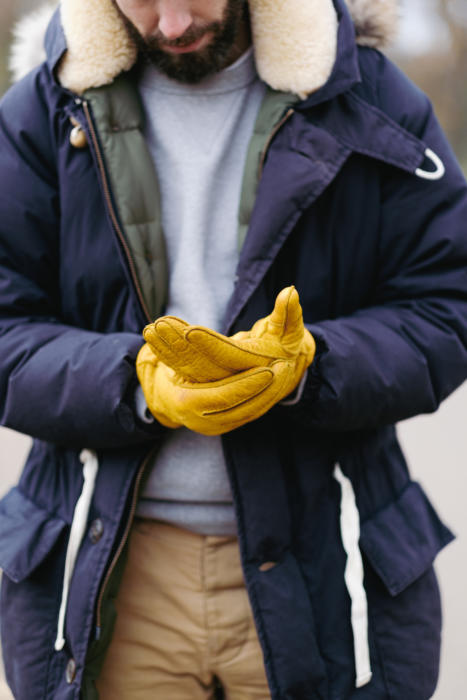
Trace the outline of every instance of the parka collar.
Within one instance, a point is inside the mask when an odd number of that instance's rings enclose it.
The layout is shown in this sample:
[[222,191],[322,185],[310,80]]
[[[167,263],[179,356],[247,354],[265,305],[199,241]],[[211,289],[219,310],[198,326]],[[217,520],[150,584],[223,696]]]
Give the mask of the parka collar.
[[56,75],[56,70],[60,61],[67,50],[67,43],[60,17],[60,8],[57,7],[47,28],[44,43],[46,54],[46,62],[52,75]]
[[338,20],[337,50],[334,65],[329,78],[324,85],[298,104],[295,107],[300,110],[305,110],[315,105],[331,99],[336,96],[349,90],[356,84],[361,82],[361,75],[359,66],[355,27],[347,6],[344,0],[333,0]]
[[[332,97],[348,89],[361,79],[358,66],[355,28],[347,6],[344,0],[333,0],[330,4],[331,12],[335,12],[336,17],[335,30],[328,28],[331,45],[336,39],[332,40],[332,33],[337,34],[336,44],[332,51],[332,59],[326,58],[328,64],[321,67],[322,78],[312,77],[310,81],[311,94],[304,95],[303,107],[307,107]],[[45,45],[48,65],[52,73],[56,75],[62,61],[69,50],[66,33],[63,28],[62,10],[57,8],[48,27],[45,39]],[[80,91],[62,80],[72,91]],[[257,63],[261,57],[257,51]],[[123,69],[128,69],[133,61],[129,61],[129,65]],[[273,70],[271,85],[275,77]],[[280,85],[281,90],[286,89]],[[114,78],[109,78],[109,83]]]

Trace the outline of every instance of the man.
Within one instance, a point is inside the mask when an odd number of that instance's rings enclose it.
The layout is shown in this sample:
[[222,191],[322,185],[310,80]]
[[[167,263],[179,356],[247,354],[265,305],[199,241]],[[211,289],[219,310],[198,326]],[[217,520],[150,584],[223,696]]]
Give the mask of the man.
[[1,102],[0,385],[2,423],[36,438],[19,483],[0,503],[0,564],[4,570],[2,636],[7,679],[16,698],[194,699],[224,692],[225,698],[423,700],[432,696],[438,674],[440,606],[432,559],[453,538],[409,474],[395,435],[393,422],[434,409],[467,376],[467,186],[425,98],[373,47],[395,10],[392,2],[351,2],[355,25],[343,0],[250,0],[71,0],[63,0],[46,33],[47,59],[12,88]]

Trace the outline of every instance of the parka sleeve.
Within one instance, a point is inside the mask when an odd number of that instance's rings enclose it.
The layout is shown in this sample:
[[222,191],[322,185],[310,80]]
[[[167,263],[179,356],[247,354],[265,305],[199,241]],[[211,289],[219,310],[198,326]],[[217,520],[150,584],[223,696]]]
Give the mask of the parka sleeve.
[[45,108],[41,103],[40,78],[36,72],[10,91],[0,105],[0,424],[40,439],[78,447],[116,447],[155,439],[163,430],[159,424],[146,425],[137,418],[133,402],[137,382],[134,365],[142,340],[138,334],[121,332],[104,334],[64,324],[60,316],[58,269],[58,230],[59,208],[58,185],[53,162],[53,140],[49,134],[50,127]]
[[318,353],[309,373],[300,403],[288,409],[288,415],[314,429],[343,431],[373,428],[436,410],[442,400],[467,378],[467,185],[450,147],[438,124],[428,100],[405,79],[394,66],[384,62],[384,73],[380,77],[380,107],[420,139],[442,159],[446,173],[440,180],[430,181],[391,167],[382,169],[380,230],[374,232],[379,238],[379,261],[374,295],[370,305],[344,317],[321,321],[308,327],[317,341]]

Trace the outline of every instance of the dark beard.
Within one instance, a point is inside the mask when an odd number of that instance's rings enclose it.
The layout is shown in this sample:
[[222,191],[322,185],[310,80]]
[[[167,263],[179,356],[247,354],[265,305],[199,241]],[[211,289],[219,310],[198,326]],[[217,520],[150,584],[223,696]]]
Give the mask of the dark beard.
[[[119,10],[130,36],[135,43],[142,58],[156,67],[170,78],[184,83],[193,84],[198,83],[208,76],[222,70],[227,64],[228,58],[231,53],[243,19],[247,12],[247,6],[245,0],[228,0],[222,20],[205,25],[191,28],[181,37],[172,41],[167,40],[160,32],[148,38],[143,37],[130,20]],[[209,44],[200,50],[184,54],[170,54],[160,47],[167,46],[181,47],[187,46],[204,36],[207,31],[212,35]]]

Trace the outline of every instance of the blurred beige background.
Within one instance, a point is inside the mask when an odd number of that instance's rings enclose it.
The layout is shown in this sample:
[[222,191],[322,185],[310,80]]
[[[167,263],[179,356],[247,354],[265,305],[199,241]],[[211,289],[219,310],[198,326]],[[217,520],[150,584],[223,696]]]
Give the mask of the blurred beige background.
[[[461,700],[467,697],[467,481],[467,383],[447,400],[435,415],[417,417],[399,425],[399,432],[414,478],[422,483],[441,516],[457,535],[458,539],[441,553],[436,564],[440,582],[445,616],[444,639],[440,681],[434,700]],[[467,162],[467,0],[402,0],[401,5],[401,28],[395,47],[391,51],[392,58],[431,96],[441,122],[466,172]],[[0,495],[7,491],[16,481],[29,446],[29,438],[0,427]],[[39,7],[41,3],[34,0],[0,0],[0,94],[6,89],[8,82],[6,61],[12,21],[28,9]],[[0,676],[0,700],[10,700],[11,696]]]

